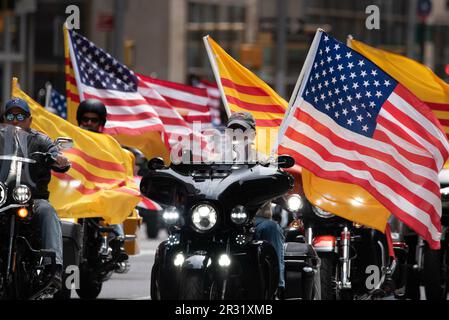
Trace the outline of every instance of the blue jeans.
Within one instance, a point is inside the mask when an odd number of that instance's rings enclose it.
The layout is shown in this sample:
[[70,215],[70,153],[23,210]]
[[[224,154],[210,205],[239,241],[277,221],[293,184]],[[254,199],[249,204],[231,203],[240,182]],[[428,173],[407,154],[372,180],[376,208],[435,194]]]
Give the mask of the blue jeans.
[[[62,252],[63,254],[63,243],[62,238],[61,223],[57,214],[55,210],[47,200],[41,199],[35,199],[33,209],[33,223],[35,223],[39,229],[41,240],[41,245],[42,249],[49,250],[54,250],[56,254],[56,264],[63,265]],[[50,264],[49,260],[44,260],[44,264]]]
[[256,238],[260,240],[264,240],[270,243],[274,248],[277,254],[279,263],[279,273],[280,271],[279,280],[279,287],[285,287],[285,280],[284,271],[285,267],[284,258],[284,242],[285,238],[282,230],[278,223],[270,219],[262,217],[256,216],[255,221],[255,234]]

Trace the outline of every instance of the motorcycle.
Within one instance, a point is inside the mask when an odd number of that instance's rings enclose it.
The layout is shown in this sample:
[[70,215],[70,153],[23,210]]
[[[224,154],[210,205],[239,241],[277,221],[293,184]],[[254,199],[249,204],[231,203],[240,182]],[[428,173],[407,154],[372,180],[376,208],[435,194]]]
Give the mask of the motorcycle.
[[142,194],[164,206],[163,219],[169,230],[168,239],[160,244],[157,249],[151,273],[151,298],[155,300],[177,299],[186,300],[262,299],[273,299],[278,286],[279,276],[278,258],[272,245],[265,241],[254,240],[253,218],[261,206],[287,192],[292,186],[292,177],[278,168],[292,167],[293,158],[286,156],[279,156],[277,166],[256,163],[172,164],[167,168],[159,157],[149,161],[150,172],[143,178],[140,186]]
[[[71,298],[73,285],[75,284],[76,293],[82,299],[96,299],[100,294],[103,287],[103,283],[109,280],[114,272],[121,273],[125,273],[129,271],[128,255],[137,254],[138,250],[136,233],[140,225],[141,219],[137,210],[134,210],[123,223],[124,236],[120,235],[116,227],[112,227],[105,222],[101,217],[83,218],[61,218],[63,241],[63,267],[65,271],[63,274],[63,284],[62,288],[54,297],[62,300]],[[74,283],[71,276],[78,270],[79,279],[79,283]]]
[[336,300],[373,299],[385,296],[389,290],[388,286],[396,267],[396,261],[390,258],[387,240],[384,234],[380,232],[334,215],[310,203],[306,198],[300,186],[300,193],[291,195],[291,202],[297,215],[295,220],[290,225],[286,232],[286,241],[304,241],[315,249],[320,259],[321,300]]
[[293,300],[321,300],[320,273],[319,274],[320,260],[316,251],[312,245],[305,242],[303,225],[301,220],[296,219],[296,213],[299,209],[302,203],[302,199],[296,194],[291,192],[273,201],[273,204],[277,207],[272,211],[281,213],[283,218],[278,221],[286,221],[286,224],[280,224],[284,231],[285,240],[284,245],[284,258],[285,266],[284,270],[285,286],[284,299]]
[[[70,267],[76,266],[79,271],[79,287],[76,288],[77,295],[82,299],[96,299],[101,292],[104,282],[110,279],[114,272],[122,272],[122,263],[127,263],[128,255],[125,247],[125,242],[137,241],[135,234],[127,234],[123,237],[118,234],[115,228],[109,226],[100,218],[84,218],[82,219],[62,219],[62,225],[64,256],[64,263],[63,286],[56,296],[57,299],[69,299],[71,296],[72,283],[67,284],[66,281],[69,275],[73,273]],[[128,220],[138,220],[138,217],[129,216]]]
[[[33,211],[33,198],[32,189],[34,184],[30,176],[30,166],[38,163],[49,166],[56,161],[49,153],[34,152],[28,155],[28,149],[31,139],[31,135],[25,131],[15,126],[0,124],[0,299],[42,299],[51,297],[57,290],[51,286],[56,270],[56,255],[54,251],[41,249],[39,234],[32,223]],[[62,149],[69,140],[61,138],[54,143]],[[44,259],[50,262],[45,268]]]
[[406,290],[403,298],[416,299],[421,299],[420,289],[419,291],[420,286],[424,286],[425,292],[425,296],[427,300],[445,300],[448,298],[449,282],[449,169],[443,169],[439,175],[442,204],[442,213],[441,222],[442,226],[441,241],[441,250],[431,250],[426,241],[408,228],[403,226],[400,233],[398,231],[398,236],[402,237],[409,248],[409,253],[407,257],[407,268]]

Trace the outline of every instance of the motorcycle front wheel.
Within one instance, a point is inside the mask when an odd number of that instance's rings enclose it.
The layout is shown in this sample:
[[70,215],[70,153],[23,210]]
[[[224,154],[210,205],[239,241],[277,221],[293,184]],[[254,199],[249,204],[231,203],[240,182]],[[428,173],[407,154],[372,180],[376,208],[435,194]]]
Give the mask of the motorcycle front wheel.
[[99,295],[102,289],[102,282],[95,280],[90,277],[88,272],[84,271],[85,272],[82,271],[80,275],[80,285],[79,289],[75,289],[78,295],[81,299],[91,300],[96,299]]
[[205,299],[204,288],[205,283],[203,274],[196,272],[185,272],[183,275],[181,284],[180,285],[179,300],[201,300]]
[[320,254],[321,265],[320,268],[321,293],[321,300],[336,300],[336,285],[335,281],[336,281],[335,277],[336,271],[336,258],[334,253],[327,253],[323,254]]
[[431,250],[426,243],[424,251],[423,279],[423,283],[425,288],[426,300],[442,300],[443,298],[441,272],[441,250]]

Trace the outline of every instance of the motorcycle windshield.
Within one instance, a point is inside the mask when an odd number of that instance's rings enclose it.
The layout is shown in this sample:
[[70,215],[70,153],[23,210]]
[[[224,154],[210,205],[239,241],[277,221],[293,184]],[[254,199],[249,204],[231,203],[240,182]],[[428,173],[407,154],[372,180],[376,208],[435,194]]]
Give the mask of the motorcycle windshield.
[[30,186],[34,185],[29,173],[29,165],[36,162],[29,155],[28,149],[30,138],[29,140],[30,135],[25,131],[15,126],[4,124],[0,124],[0,182],[7,187],[14,187],[21,184],[25,184]]

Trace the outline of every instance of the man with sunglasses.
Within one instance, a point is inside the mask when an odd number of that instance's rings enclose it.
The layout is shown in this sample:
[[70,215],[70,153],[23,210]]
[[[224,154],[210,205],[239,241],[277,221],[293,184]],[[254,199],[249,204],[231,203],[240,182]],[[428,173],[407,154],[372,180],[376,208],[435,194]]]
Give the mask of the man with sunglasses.
[[[100,100],[94,99],[86,99],[79,104],[77,111],[77,120],[79,127],[86,130],[98,133],[102,133],[107,121],[107,111],[105,106]],[[127,272],[129,268],[129,264],[127,258],[125,260],[117,263],[117,267],[116,271],[120,273]],[[122,224],[113,224],[115,225],[110,225],[118,234],[121,239],[124,239],[125,236]],[[123,248],[123,240],[118,240],[122,243],[120,245],[121,251],[121,255],[128,257],[128,256]]]
[[82,128],[93,132],[102,133],[106,122],[107,113],[105,105],[100,101],[95,99],[87,99],[79,104],[77,111],[77,117],[78,125]]
[[[30,169],[30,176],[33,183],[32,192],[34,201],[33,206],[33,220],[40,233],[42,249],[54,250],[56,254],[56,263],[57,265],[56,274],[53,280],[53,286],[59,290],[62,284],[62,237],[60,221],[55,210],[48,201],[49,195],[48,185],[51,179],[51,170],[62,173],[68,171],[71,165],[69,160],[61,154],[50,138],[44,134],[35,130],[31,129],[32,118],[30,109],[27,102],[19,98],[13,98],[6,103],[2,117],[3,123],[16,126],[28,132],[31,137],[27,152],[31,155],[36,152],[46,153],[51,154],[56,163],[48,165],[43,161],[33,164]],[[50,263],[44,260],[45,272],[50,275]]]

